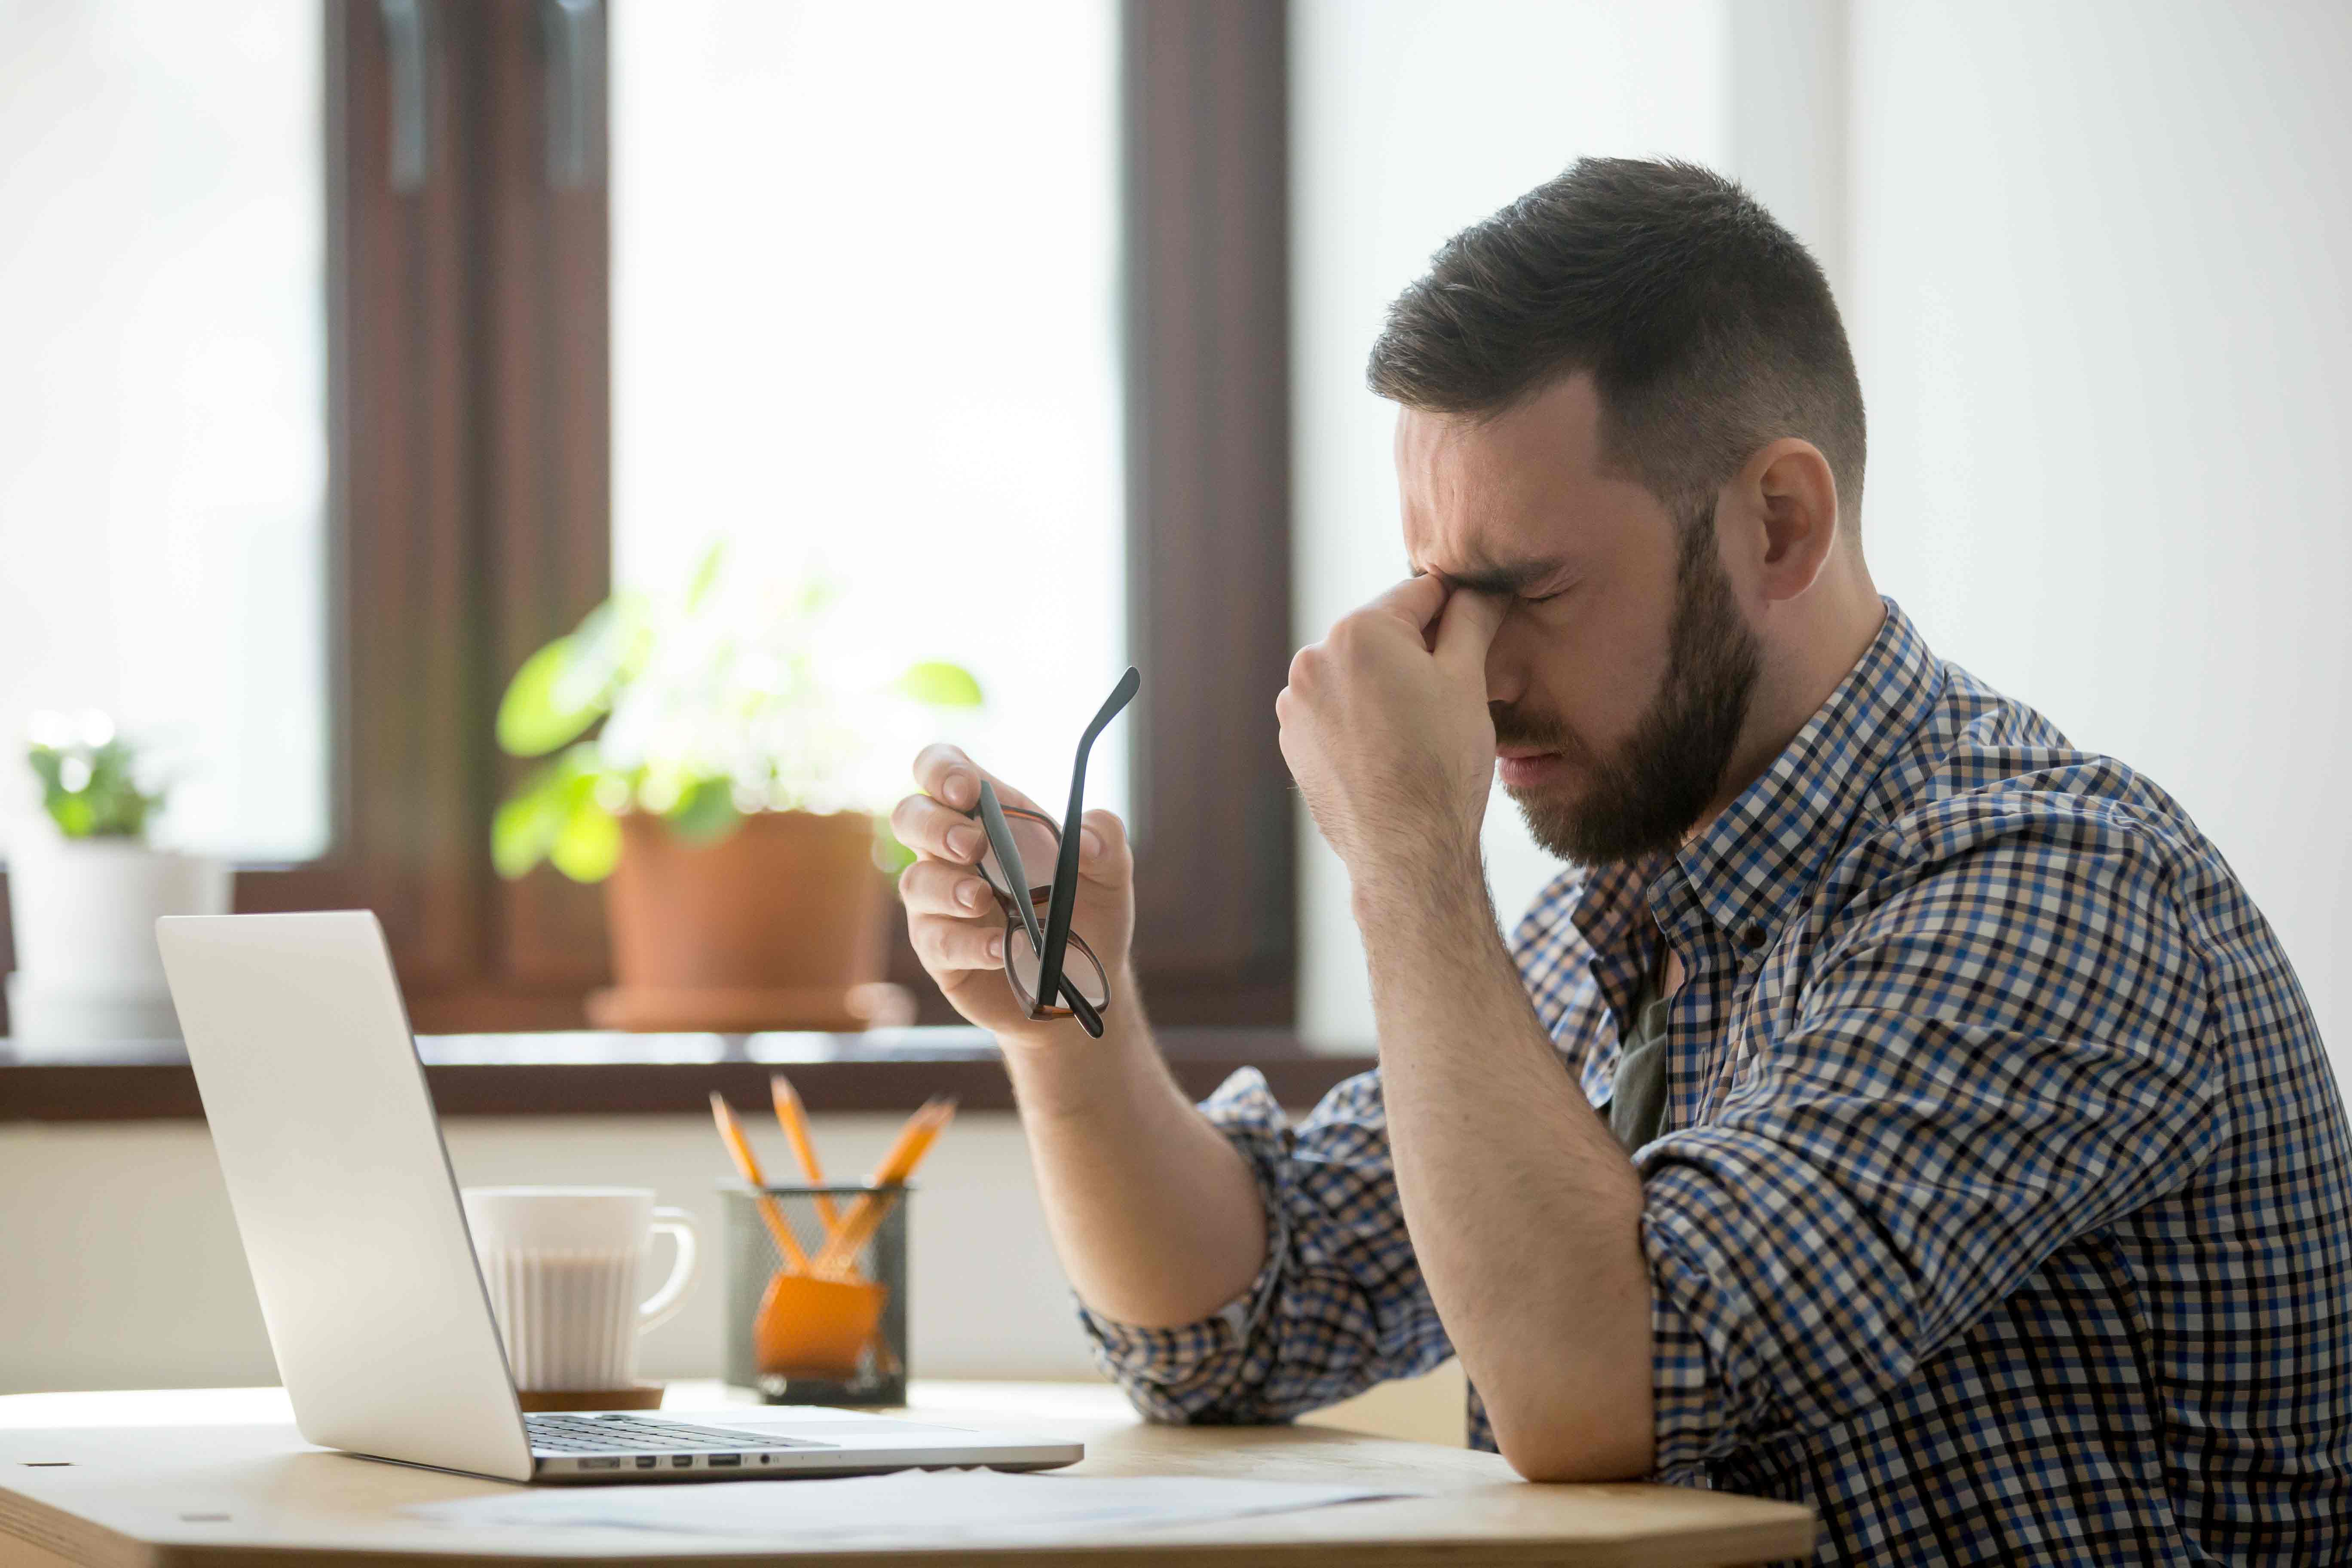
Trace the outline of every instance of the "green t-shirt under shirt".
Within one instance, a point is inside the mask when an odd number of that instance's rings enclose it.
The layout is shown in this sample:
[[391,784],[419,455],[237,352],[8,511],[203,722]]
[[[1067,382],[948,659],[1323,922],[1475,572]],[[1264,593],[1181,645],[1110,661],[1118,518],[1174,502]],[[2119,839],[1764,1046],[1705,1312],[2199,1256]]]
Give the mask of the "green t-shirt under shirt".
[[1664,994],[1663,977],[1653,975],[1644,984],[1634,1005],[1633,1026],[1622,1037],[1607,1112],[1607,1124],[1630,1154],[1657,1136],[1666,1105],[1666,1042],[1669,999]]

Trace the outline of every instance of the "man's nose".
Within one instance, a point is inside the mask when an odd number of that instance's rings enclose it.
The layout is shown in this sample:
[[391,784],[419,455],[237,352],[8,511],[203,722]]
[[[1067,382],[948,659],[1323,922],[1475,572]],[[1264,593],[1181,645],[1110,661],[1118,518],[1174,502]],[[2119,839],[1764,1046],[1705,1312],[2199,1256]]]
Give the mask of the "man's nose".
[[1515,702],[1526,692],[1526,663],[1514,647],[1513,629],[1507,617],[1488,648],[1485,667],[1487,701],[1491,704],[1507,705]]

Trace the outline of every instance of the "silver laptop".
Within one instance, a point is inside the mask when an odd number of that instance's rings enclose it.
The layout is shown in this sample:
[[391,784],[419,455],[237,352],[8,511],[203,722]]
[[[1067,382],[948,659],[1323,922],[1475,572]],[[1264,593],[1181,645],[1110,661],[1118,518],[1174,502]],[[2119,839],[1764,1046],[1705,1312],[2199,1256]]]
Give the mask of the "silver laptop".
[[157,922],[162,956],[273,1349],[301,1435],[311,1443],[370,1457],[518,1481],[594,1482],[753,1479],[954,1466],[1036,1470],[1082,1458],[1081,1444],[808,1407],[746,1407],[685,1420],[626,1412],[524,1415],[503,1352],[382,931],[371,912],[167,918]]

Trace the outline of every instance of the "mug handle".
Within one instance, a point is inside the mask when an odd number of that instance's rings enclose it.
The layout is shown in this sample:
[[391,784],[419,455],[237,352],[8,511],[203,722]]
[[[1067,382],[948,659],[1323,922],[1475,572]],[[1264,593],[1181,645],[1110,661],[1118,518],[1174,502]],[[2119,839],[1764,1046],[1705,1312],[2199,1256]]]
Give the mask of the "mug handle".
[[667,1232],[672,1236],[676,1250],[672,1270],[661,1288],[638,1308],[638,1332],[645,1332],[668,1321],[679,1311],[699,1279],[699,1264],[697,1226],[693,1215],[688,1210],[667,1206],[653,1208],[651,1230],[656,1234]]

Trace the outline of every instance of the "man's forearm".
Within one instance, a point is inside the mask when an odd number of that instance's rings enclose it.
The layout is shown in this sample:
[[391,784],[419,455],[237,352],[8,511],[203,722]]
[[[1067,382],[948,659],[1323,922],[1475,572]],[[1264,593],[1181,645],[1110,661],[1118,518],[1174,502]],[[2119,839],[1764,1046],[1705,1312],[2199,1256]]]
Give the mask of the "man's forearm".
[[1599,1479],[1643,1476],[1652,1467],[1650,1288],[1639,1232],[1643,1192],[1632,1164],[1558,1060],[1496,931],[1475,852],[1443,865],[1401,868],[1359,878],[1355,902],[1373,982],[1385,1099],[1399,1193],[1413,1247],[1448,1334],[1485,1398],[1503,1452],[1531,1479]]
[[[1083,1301],[1102,1317],[1136,1326],[1166,1327],[1193,1322],[1217,1310],[1247,1287],[1264,1262],[1265,1225],[1257,1185],[1241,1152],[1189,1102],[1161,1058],[1139,1005],[1127,1005],[1109,1015],[1102,1039],[1086,1040],[1066,1026],[1045,1045],[1006,1042],[1005,1056],[1022,1113],[1048,1225],[1066,1270]],[[1135,996],[1130,977],[1123,995]]]

